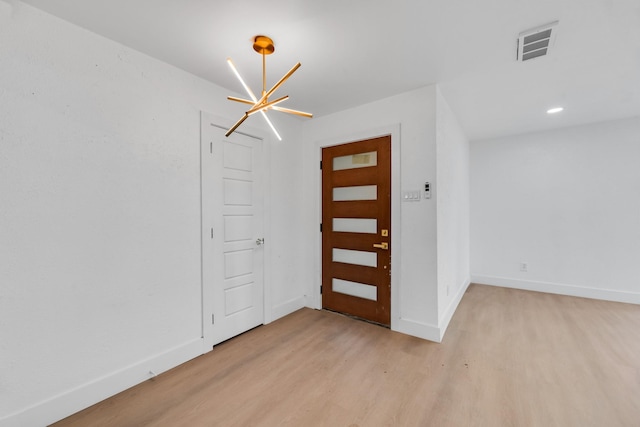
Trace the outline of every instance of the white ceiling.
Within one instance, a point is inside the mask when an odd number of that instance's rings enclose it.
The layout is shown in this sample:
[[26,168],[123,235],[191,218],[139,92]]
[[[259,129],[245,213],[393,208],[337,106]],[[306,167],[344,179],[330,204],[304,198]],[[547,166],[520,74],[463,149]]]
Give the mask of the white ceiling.
[[[261,86],[261,57],[251,48],[253,35],[266,34],[275,41],[276,53],[267,58],[268,86],[273,84],[298,61],[303,65],[276,94],[291,96],[283,106],[324,115],[437,82],[468,136],[472,140],[581,124],[640,115],[640,0],[224,0],[24,0],[29,4],[192,73],[237,93],[243,91],[224,60],[231,56],[241,73],[256,92]],[[515,62],[516,40],[520,32],[559,19],[555,49],[551,55],[524,63]],[[548,116],[545,110],[558,105],[566,107],[562,114]]]

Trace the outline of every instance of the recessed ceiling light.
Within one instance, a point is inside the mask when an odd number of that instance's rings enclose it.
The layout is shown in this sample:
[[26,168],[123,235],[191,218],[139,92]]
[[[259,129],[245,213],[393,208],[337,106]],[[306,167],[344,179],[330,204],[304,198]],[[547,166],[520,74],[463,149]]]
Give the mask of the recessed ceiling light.
[[547,114],[553,114],[558,113],[562,111],[563,111],[563,107],[554,107],[556,108],[552,108],[548,110],[547,109]]

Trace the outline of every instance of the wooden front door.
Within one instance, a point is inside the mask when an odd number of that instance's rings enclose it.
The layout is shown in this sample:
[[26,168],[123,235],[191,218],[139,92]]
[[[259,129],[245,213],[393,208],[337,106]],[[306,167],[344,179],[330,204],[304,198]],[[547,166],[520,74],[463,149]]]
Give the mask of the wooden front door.
[[386,325],[390,325],[391,237],[391,136],[377,138],[324,148],[322,154],[322,307]]

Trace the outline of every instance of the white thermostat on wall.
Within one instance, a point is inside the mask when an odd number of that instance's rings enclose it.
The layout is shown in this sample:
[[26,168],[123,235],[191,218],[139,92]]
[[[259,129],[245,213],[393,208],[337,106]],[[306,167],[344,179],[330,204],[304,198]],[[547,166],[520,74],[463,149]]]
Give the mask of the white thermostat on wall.
[[426,199],[430,199],[431,197],[431,187],[429,182],[425,182],[424,187],[424,198]]

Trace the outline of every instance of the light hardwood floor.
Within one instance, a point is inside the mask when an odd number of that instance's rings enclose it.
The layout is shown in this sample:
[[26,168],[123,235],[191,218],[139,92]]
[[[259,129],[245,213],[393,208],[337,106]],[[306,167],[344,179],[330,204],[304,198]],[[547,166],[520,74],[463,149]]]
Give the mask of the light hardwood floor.
[[640,426],[640,306],[471,284],[439,345],[329,312],[303,309],[271,324],[253,330],[215,347],[213,351],[59,422],[56,426],[454,426]]

